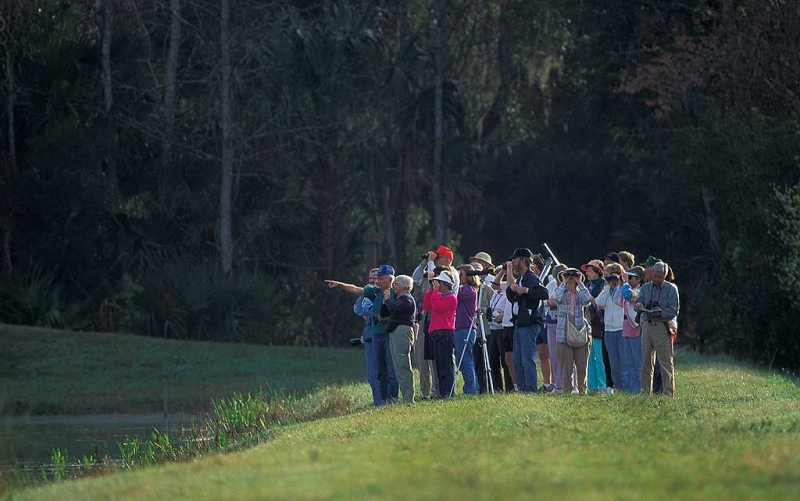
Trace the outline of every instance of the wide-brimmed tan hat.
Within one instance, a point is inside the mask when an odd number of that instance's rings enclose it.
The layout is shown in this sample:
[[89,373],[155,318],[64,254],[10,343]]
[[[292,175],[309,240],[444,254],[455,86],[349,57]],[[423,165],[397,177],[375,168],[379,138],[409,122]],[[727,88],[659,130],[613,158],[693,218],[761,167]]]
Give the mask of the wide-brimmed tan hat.
[[469,257],[469,261],[478,260],[484,262],[481,264],[486,268],[494,268],[495,266],[493,265],[491,256],[487,253],[482,251],[477,253],[473,256]]

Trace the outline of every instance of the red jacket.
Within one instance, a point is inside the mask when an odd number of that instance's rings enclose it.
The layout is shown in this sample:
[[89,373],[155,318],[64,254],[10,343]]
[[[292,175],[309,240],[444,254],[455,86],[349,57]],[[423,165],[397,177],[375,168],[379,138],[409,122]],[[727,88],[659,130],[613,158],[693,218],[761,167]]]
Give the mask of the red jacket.
[[438,330],[455,330],[455,318],[458,301],[454,292],[448,292],[444,294],[432,289],[427,291],[423,299],[423,309],[431,313],[430,323],[428,328],[428,332],[432,332]]

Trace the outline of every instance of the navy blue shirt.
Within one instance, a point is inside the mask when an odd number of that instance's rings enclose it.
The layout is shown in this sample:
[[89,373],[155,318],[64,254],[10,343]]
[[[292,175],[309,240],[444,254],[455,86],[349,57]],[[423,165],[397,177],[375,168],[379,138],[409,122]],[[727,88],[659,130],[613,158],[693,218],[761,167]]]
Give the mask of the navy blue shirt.
[[413,326],[416,314],[416,303],[413,297],[408,291],[394,298],[389,299],[384,302],[381,309],[381,316],[388,317],[386,329],[387,334],[393,332],[398,325],[402,325]]

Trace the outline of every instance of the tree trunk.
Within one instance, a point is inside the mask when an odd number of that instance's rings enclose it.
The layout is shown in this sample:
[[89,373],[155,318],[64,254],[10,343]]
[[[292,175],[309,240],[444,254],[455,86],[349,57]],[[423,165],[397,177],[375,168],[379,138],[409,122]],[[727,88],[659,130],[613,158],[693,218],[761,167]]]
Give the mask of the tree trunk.
[[221,0],[221,29],[220,33],[222,77],[221,87],[222,119],[222,175],[220,195],[219,222],[220,254],[223,272],[227,274],[231,272],[233,261],[232,215],[233,165],[234,155],[232,137],[232,109],[230,84],[231,70],[230,37],[229,27],[230,13],[230,0]]
[[103,29],[101,53],[102,78],[104,97],[106,132],[109,136],[107,145],[105,177],[106,187],[106,195],[105,206],[107,211],[115,215],[119,212],[120,198],[118,184],[117,151],[117,136],[115,124],[111,117],[111,112],[113,104],[113,95],[111,61],[111,45],[113,34],[113,19],[114,15],[113,0],[103,0]]
[[16,146],[15,131],[15,120],[14,109],[16,97],[16,90],[14,78],[14,65],[13,54],[6,45],[5,49],[6,55],[6,79],[8,99],[7,104],[8,143],[9,153],[9,168],[8,177],[11,178],[17,170]]
[[499,64],[499,75],[500,81],[498,90],[491,107],[478,130],[475,140],[479,140],[490,135],[499,125],[508,102],[511,89],[517,75],[513,60],[514,54],[513,49],[512,30],[508,12],[512,8],[513,0],[506,2],[501,2],[499,6],[499,27],[497,51],[497,56]]
[[395,222],[393,216],[393,212],[395,208],[394,204],[391,199],[391,191],[393,187],[387,185],[384,189],[383,205],[384,215],[384,225],[386,233],[386,239],[389,250],[389,263],[392,263],[396,267],[398,266],[395,227]]
[[443,21],[444,17],[443,0],[436,0],[436,14],[437,18],[436,27],[435,72],[435,113],[434,146],[432,181],[432,194],[434,209],[435,235],[437,243],[446,244],[446,233],[444,201],[442,185],[443,130],[443,93],[444,71],[444,46]]
[[[8,149],[7,170],[6,174],[8,183],[11,183],[17,171],[16,137],[15,132],[15,117],[14,110],[16,98],[16,91],[14,69],[14,54],[5,42],[4,46],[6,57],[6,84],[8,97],[7,102]],[[11,255],[11,244],[13,215],[10,212],[2,222],[3,236],[3,260],[8,277],[12,275],[13,269]]]
[[161,164],[159,199],[163,202],[172,185],[171,165],[172,147],[174,140],[174,130],[176,109],[177,77],[181,39],[181,23],[180,19],[181,7],[180,0],[170,0],[170,13],[171,17],[170,28],[170,43],[165,67],[164,88],[164,131]]
[[703,203],[710,244],[715,253],[720,254],[722,247],[720,240],[720,235],[716,223],[716,218],[714,217],[713,210],[711,205],[714,199],[705,184],[701,184],[701,195]]
[[10,277],[13,273],[13,267],[11,257],[11,228],[6,224],[3,228],[3,250],[4,262],[7,274]]

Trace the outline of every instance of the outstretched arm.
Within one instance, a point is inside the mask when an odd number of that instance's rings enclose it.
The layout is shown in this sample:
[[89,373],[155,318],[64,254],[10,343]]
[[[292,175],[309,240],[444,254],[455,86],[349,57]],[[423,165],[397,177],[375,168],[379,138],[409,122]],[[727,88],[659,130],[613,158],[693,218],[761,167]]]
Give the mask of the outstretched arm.
[[364,289],[361,287],[352,284],[348,284],[341,282],[333,280],[326,280],[324,281],[328,284],[329,288],[339,288],[344,290],[349,293],[360,296],[364,294]]

